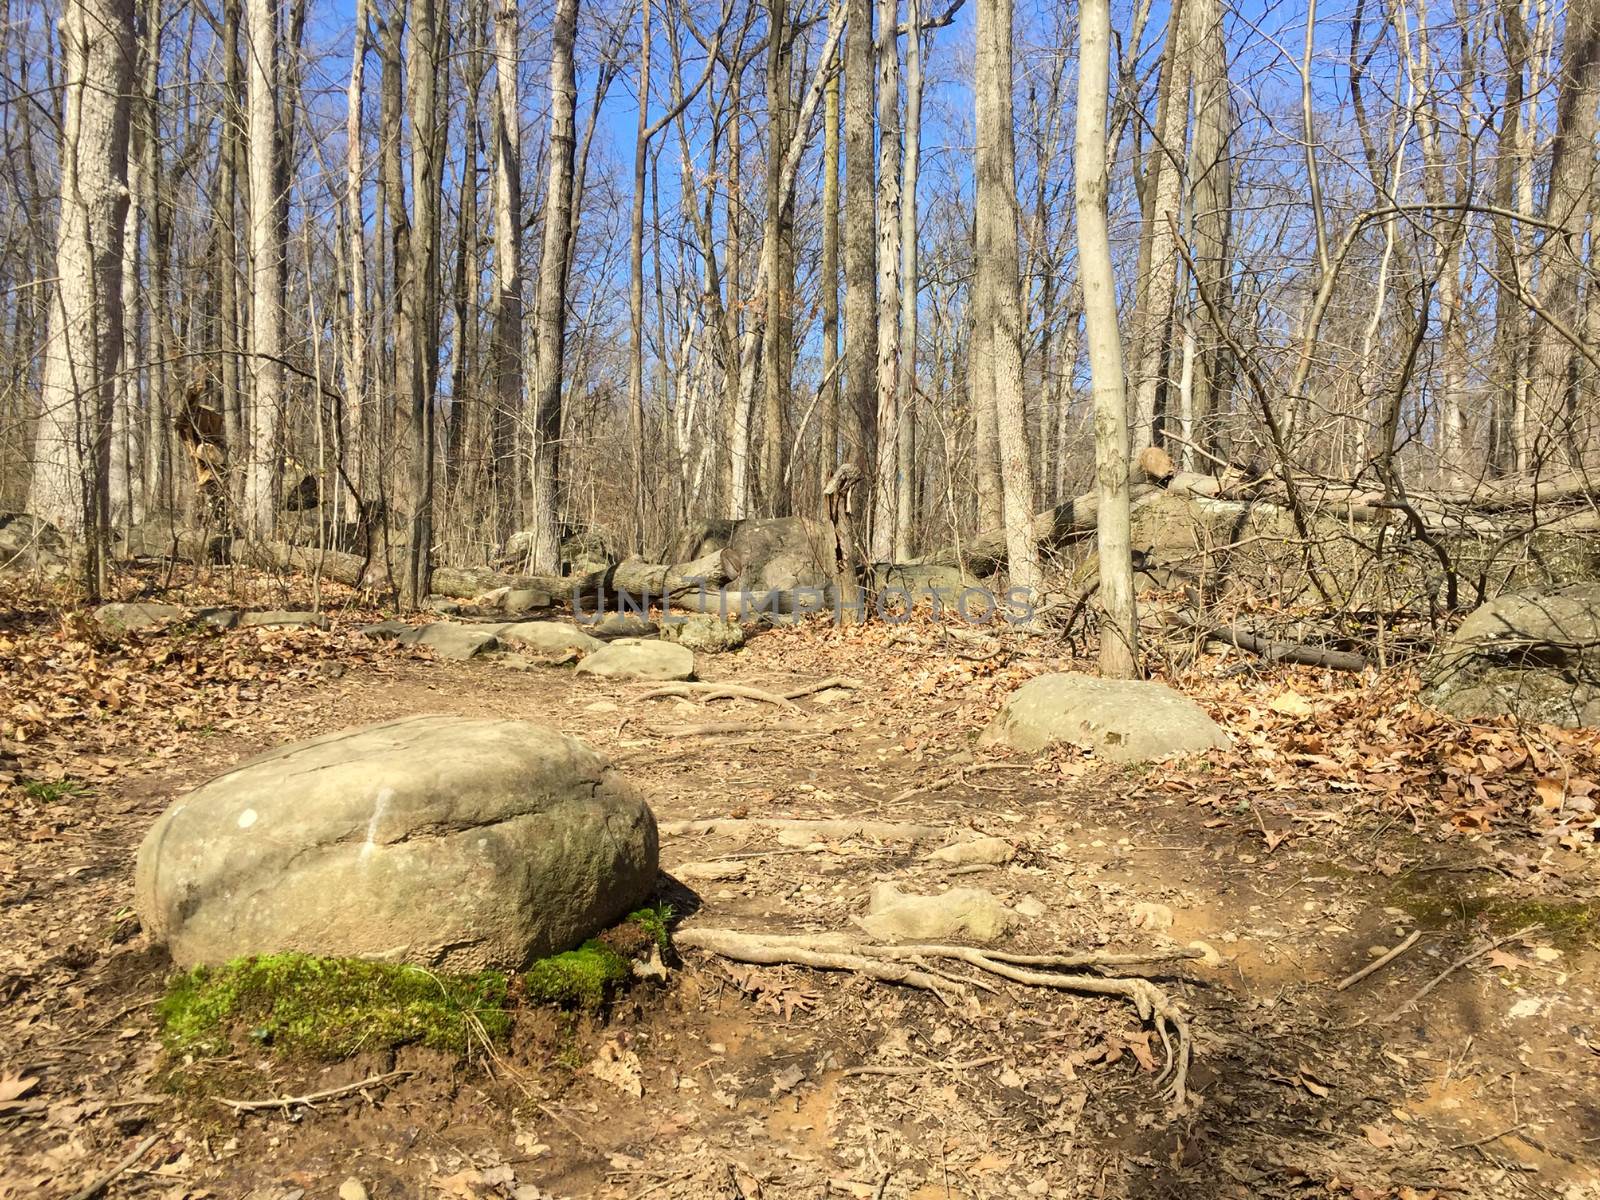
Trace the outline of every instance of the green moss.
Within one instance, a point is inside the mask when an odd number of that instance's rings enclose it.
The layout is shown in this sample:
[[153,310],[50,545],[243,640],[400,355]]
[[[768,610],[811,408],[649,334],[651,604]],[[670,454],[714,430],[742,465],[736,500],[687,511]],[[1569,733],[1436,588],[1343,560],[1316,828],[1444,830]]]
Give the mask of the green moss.
[[671,904],[660,904],[636,911],[630,914],[627,920],[645,932],[657,945],[664,952],[670,948],[670,926],[676,914]]
[[493,971],[471,976],[440,975],[407,965],[286,954],[238,959],[218,968],[198,968],[175,977],[158,1009],[166,1044],[175,1053],[224,1052],[240,1032],[280,1053],[297,1053],[319,1058],[341,1058],[362,1049],[382,1049],[410,1043],[463,1053],[475,1040],[499,1040],[509,1031],[506,977]]
[[538,1002],[598,1010],[615,988],[630,976],[630,962],[624,955],[598,940],[589,940],[579,948],[536,961],[523,977],[529,999]]
[[1440,889],[1430,877],[1413,876],[1398,882],[1393,902],[1411,914],[1421,927],[1440,929],[1460,924],[1481,925],[1493,935],[1505,935],[1536,924],[1553,944],[1569,948],[1600,943],[1600,912],[1594,902],[1535,898],[1519,899],[1486,893]]

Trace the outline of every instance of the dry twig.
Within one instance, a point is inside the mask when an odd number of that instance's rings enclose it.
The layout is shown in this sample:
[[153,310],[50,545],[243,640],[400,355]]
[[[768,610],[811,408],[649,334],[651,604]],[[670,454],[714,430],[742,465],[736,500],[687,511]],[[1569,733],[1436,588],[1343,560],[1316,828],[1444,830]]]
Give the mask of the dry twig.
[[366,1078],[356,1082],[300,1096],[290,1096],[253,1100],[237,1100],[214,1096],[216,1102],[238,1113],[277,1109],[287,1110],[292,1107],[313,1105],[318,1102],[358,1092],[370,1087],[413,1074],[411,1070],[395,1070]]

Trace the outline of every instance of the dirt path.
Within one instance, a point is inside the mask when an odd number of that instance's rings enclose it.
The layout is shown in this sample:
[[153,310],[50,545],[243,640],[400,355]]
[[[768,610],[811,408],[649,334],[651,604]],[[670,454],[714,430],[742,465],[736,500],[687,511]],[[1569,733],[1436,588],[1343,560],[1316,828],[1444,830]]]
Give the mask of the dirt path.
[[[1592,863],[1563,884],[1516,878],[1502,846],[1420,837],[1404,822],[1263,793],[1254,781],[1113,770],[1065,758],[977,771],[971,742],[992,699],[960,645],[896,664],[826,635],[778,630],[739,654],[708,659],[703,675],[771,689],[853,674],[863,686],[804,698],[798,713],[756,703],[635,699],[644,690],[551,670],[437,663],[395,651],[316,662],[223,730],[199,723],[152,758],[124,744],[125,764],[84,796],[12,797],[0,837],[0,1196],[68,1196],[155,1138],[103,1195],[330,1197],[352,1176],[374,1196],[643,1197],[759,1196],[1437,1197],[1600,1197],[1600,1069]],[[844,817],[927,823],[1007,838],[1018,848],[1011,864],[956,873],[927,863],[915,846],[863,837],[786,838],[756,827],[663,839],[663,868],[715,862],[669,895],[688,923],[767,931],[848,930],[874,882],[929,892],[954,884],[987,888],[1025,914],[1011,944],[1034,950],[1203,942],[1210,959],[1164,981],[1190,1013],[1198,1039],[1191,1106],[1174,1115],[1153,1083],[1161,1049],[1124,1002],[1008,987],[953,1009],[922,993],[794,968],[749,968],[689,952],[664,991],[636,990],[604,1025],[552,1022],[482,1071],[411,1052],[300,1076],[265,1058],[242,1074],[260,1097],[333,1087],[398,1067],[412,1076],[307,1110],[235,1118],[206,1101],[155,1091],[160,1052],[151,1010],[167,968],[127,912],[132,855],[146,827],[178,791],[250,752],[319,731],[420,712],[528,717],[588,739],[649,792],[659,819]],[[1451,972],[1411,1009],[1401,1003],[1470,952],[1527,924],[1541,928]],[[1414,929],[1419,939],[1394,962],[1343,992],[1333,986]],[[640,1096],[590,1073],[592,1061],[638,1059]],[[749,730],[677,737],[668,730],[714,722]]]

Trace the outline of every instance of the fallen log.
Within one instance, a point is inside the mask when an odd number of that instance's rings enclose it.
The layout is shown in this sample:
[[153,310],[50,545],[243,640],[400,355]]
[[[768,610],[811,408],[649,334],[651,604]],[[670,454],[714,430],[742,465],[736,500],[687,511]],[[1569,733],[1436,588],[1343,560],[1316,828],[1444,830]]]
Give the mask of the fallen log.
[[1356,653],[1273,639],[1232,625],[1208,625],[1192,613],[1178,613],[1179,623],[1198,631],[1204,640],[1221,642],[1272,661],[1311,666],[1359,674],[1371,665],[1364,656]]

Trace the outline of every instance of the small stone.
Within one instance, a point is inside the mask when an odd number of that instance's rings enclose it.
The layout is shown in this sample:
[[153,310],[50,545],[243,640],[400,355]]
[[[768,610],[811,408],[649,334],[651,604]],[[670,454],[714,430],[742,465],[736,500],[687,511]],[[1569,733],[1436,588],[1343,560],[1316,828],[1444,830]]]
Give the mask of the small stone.
[[1380,944],[1368,947],[1366,952],[1368,957],[1374,959],[1380,958],[1389,952],[1389,948]]
[[954,888],[941,894],[928,896],[901,893],[893,884],[883,883],[874,887],[869,900],[867,915],[857,921],[869,934],[883,941],[966,939],[982,944],[998,940],[1012,924],[1015,915],[991,893],[982,889]]
[[94,615],[96,622],[104,629],[111,633],[138,631],[161,628],[174,623],[182,617],[184,609],[176,605],[153,603],[109,603],[96,609]]
[[1153,931],[1164,931],[1171,928],[1174,920],[1173,911],[1167,905],[1151,902],[1140,902],[1133,905],[1131,912],[1132,923],[1135,927]]
[[1048,910],[1046,906],[1036,898],[1030,895],[1026,895],[1017,900],[1012,907],[1020,915],[1029,919],[1037,919],[1045,915]]
[[948,845],[932,851],[927,857],[928,861],[949,865],[1000,865],[1010,862],[1016,852],[1015,848],[1007,839],[996,837],[985,837]]
[[356,1177],[350,1177],[343,1181],[338,1190],[339,1200],[370,1200],[369,1193],[366,1187]]
[[329,620],[325,614],[308,611],[274,611],[248,612],[241,614],[240,626],[248,628],[314,628],[326,631],[330,626]]
[[670,873],[681,881],[707,881],[743,879],[747,872],[746,863],[734,861],[696,861],[682,864],[674,868],[670,868]]
[[1217,968],[1222,966],[1224,961],[1219,952],[1208,943],[1202,940],[1194,940],[1188,943],[1188,948],[1200,951],[1202,956],[1199,961],[1204,965],[1211,968]]
[[239,626],[240,614],[236,609],[217,607],[209,607],[197,610],[192,616],[195,621],[208,627],[220,631],[227,631]]
[[358,632],[364,637],[378,641],[390,641],[400,639],[412,633],[412,627],[405,623],[397,620],[387,619],[361,628]]

